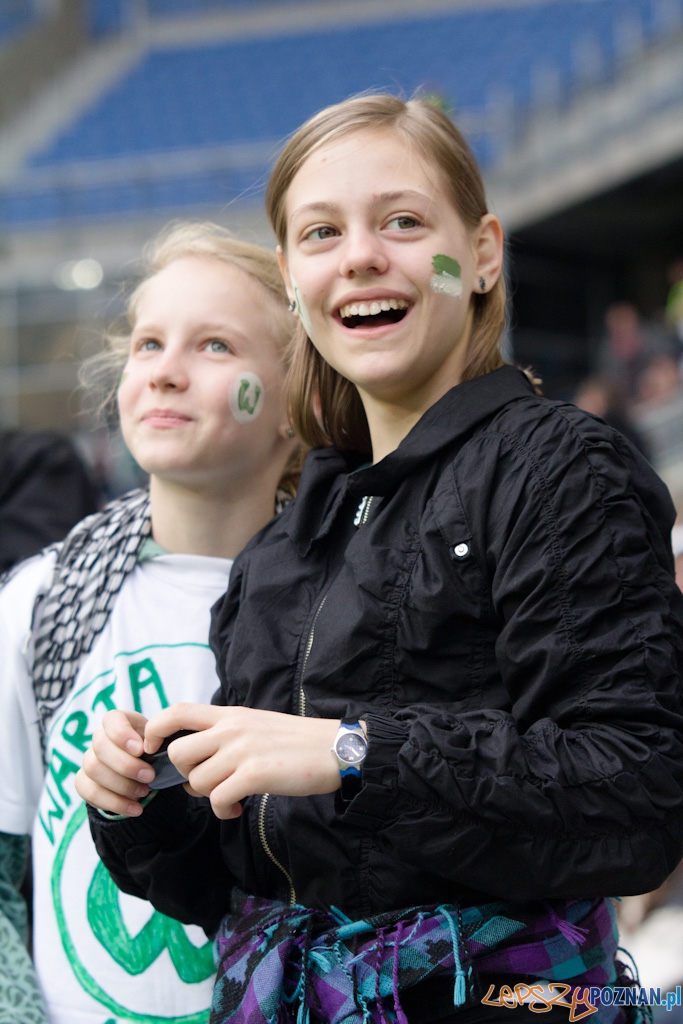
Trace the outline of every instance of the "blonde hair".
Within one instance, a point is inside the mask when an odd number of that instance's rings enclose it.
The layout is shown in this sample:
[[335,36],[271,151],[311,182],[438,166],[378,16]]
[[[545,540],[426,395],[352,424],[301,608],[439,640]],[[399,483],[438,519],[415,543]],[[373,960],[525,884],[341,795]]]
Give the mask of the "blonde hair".
[[[292,180],[307,158],[321,146],[360,131],[394,130],[402,134],[427,161],[440,170],[449,198],[467,228],[475,229],[488,211],[481,173],[464,138],[443,110],[427,99],[416,98],[406,101],[388,94],[358,96],[324,109],[303,125],[288,142],[273,167],[266,193],[266,209],[276,237],[284,252],[287,242],[286,197]],[[334,445],[344,449],[371,450],[367,421],[356,387],[324,362],[300,324],[293,337],[288,383],[290,414],[299,433],[310,446]],[[488,292],[473,294],[473,323],[462,378],[467,381],[503,366],[500,345],[505,325],[506,305],[505,281],[502,275]]]
[[[193,256],[218,260],[238,267],[263,287],[271,300],[268,305],[274,336],[284,372],[288,371],[294,320],[287,309],[288,299],[275,254],[261,246],[239,239],[226,229],[212,222],[200,221],[173,221],[142,250],[142,274],[128,298],[126,309],[129,332],[108,332],[105,337],[105,348],[83,364],[79,375],[81,384],[97,398],[98,410],[102,413],[113,410],[122,371],[128,358],[130,347],[130,333],[135,325],[139,303],[148,281],[176,260]],[[288,462],[279,486],[293,494],[296,488],[305,450],[299,445]]]

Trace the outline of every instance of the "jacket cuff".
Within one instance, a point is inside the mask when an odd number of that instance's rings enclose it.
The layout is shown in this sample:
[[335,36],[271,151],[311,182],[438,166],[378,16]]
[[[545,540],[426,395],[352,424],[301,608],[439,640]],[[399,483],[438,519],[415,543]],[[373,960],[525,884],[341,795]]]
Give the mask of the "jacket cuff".
[[87,808],[92,834],[100,832],[125,844],[130,841],[151,840],[157,837],[166,837],[181,829],[185,822],[189,798],[181,786],[176,786],[163,791],[151,791],[150,796],[154,793],[154,799],[145,803],[142,815],[135,817],[109,815],[88,804]]
[[368,752],[363,765],[362,775],[363,783],[360,792],[349,802],[342,801],[339,790],[336,795],[335,811],[345,822],[364,828],[380,827],[397,816],[398,810],[396,805],[399,796],[398,775],[398,763],[400,750],[408,740],[409,726],[390,717],[384,717],[371,713],[363,713],[360,717],[367,723]]
[[[129,815],[113,813],[97,807],[97,813],[103,818],[108,821],[119,821],[128,820]],[[145,808],[158,793],[158,790],[150,790],[150,792],[143,798],[139,800],[140,806]]]

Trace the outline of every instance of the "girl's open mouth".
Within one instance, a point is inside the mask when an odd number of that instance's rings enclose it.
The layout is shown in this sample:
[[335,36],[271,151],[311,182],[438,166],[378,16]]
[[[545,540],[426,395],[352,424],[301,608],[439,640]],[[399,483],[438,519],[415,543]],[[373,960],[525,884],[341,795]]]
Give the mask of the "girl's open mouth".
[[379,327],[398,323],[405,317],[409,308],[409,303],[403,299],[390,298],[373,300],[368,302],[351,302],[339,308],[339,317],[343,326],[353,329],[360,327]]

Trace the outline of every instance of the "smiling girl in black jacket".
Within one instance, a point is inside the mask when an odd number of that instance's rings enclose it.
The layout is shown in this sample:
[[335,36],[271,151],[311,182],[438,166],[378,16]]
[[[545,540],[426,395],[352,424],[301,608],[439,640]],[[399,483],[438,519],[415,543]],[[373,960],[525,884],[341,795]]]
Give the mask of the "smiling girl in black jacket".
[[[501,224],[487,211],[480,175],[465,142],[446,116],[427,102],[373,95],[321,111],[288,142],[270,178],[268,206],[292,307],[301,322],[291,373],[291,406],[300,433],[312,447],[296,501],[257,536],[235,563],[229,592],[214,610],[212,639],[223,687],[213,706],[175,705],[148,722],[143,736],[122,711],[107,716],[78,777],[81,796],[120,821],[91,814],[97,846],[120,887],[217,936],[218,976],[211,1021],[514,1020],[553,1003],[546,1020],[567,1019],[569,1004],[605,1024],[624,1019],[609,987],[622,980],[610,896],[639,892],[658,886],[681,858],[683,831],[683,601],[675,586],[670,541],[674,512],[664,486],[626,439],[574,407],[547,401],[500,354],[505,305]],[[163,791],[143,808],[132,797],[150,773],[138,756],[181,728],[196,733],[173,741],[169,754],[191,786]]]

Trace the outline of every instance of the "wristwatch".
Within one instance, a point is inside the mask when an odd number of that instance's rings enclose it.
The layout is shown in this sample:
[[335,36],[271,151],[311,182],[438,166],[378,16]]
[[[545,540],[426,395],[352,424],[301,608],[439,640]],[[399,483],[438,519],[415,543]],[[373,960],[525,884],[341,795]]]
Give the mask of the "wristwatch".
[[358,794],[362,786],[362,767],[367,753],[368,743],[362,727],[356,718],[344,718],[341,722],[332,747],[332,751],[336,757],[339,768],[341,781],[341,796],[344,801],[350,801]]

